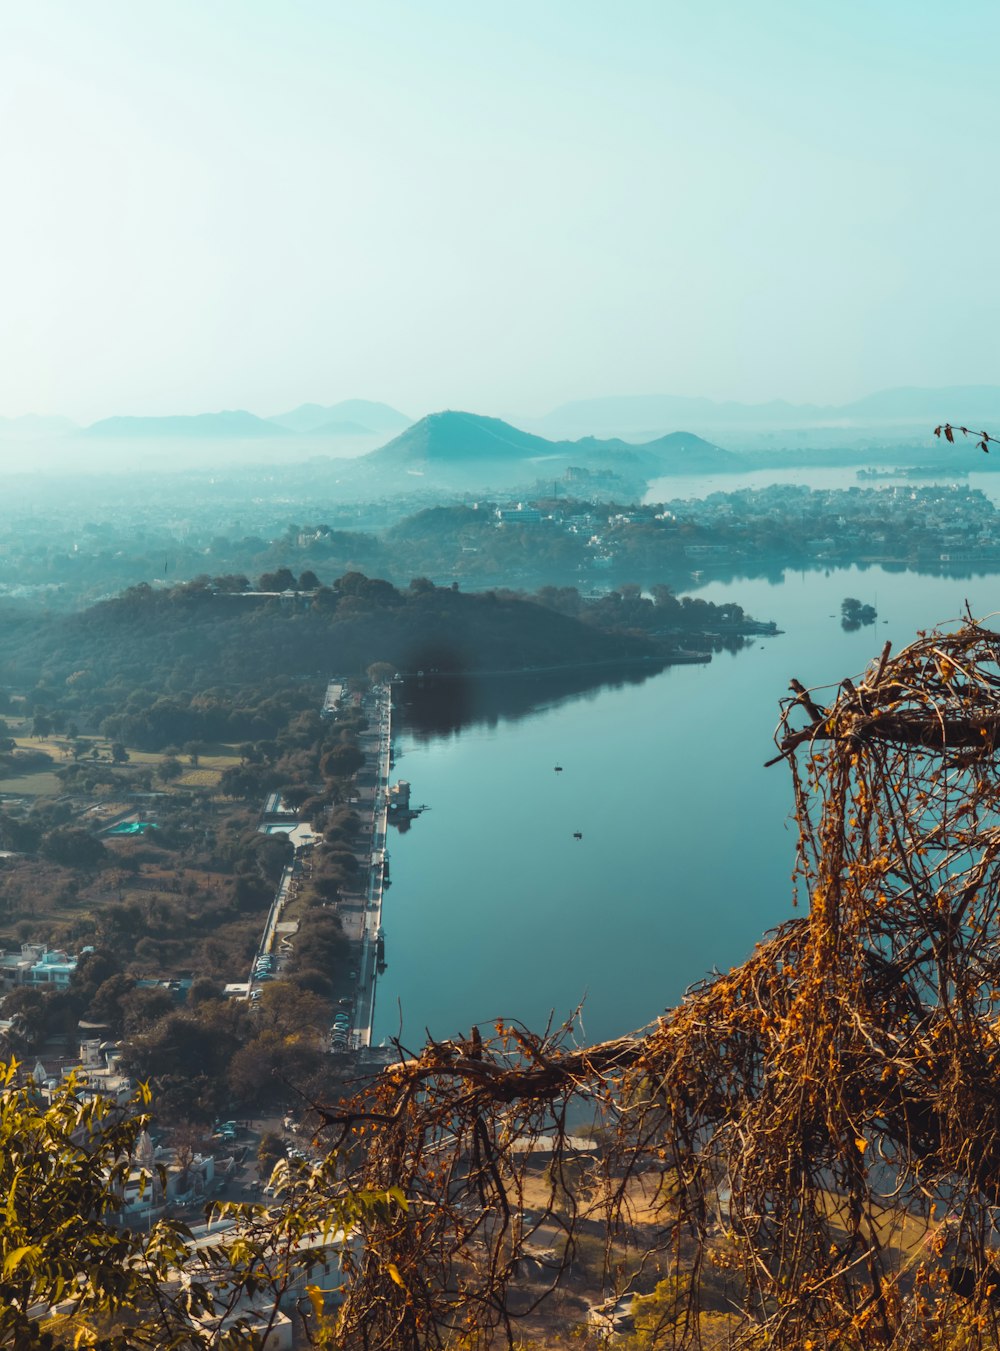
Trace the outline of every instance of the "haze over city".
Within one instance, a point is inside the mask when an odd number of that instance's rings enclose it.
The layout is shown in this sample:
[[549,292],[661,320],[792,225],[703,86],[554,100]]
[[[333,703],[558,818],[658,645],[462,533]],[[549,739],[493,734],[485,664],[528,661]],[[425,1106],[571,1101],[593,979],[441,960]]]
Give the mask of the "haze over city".
[[354,0],[38,0],[7,8],[0,46],[0,301],[0,1268],[0,1346],[377,1351],[806,1348],[997,1351],[1000,1052],[1000,367],[997,348],[995,4],[774,0]]
[[620,11],[593,3],[504,4],[178,4],[140,8],[107,0],[75,8],[46,1],[8,12],[0,64],[0,97],[9,134],[0,148],[5,319],[0,349],[0,415],[61,414],[83,423],[113,415],[157,416],[242,407],[267,417],[307,400],[381,399],[415,417],[445,406],[513,419],[538,417],[565,401],[600,395],[668,394],[748,401],[846,402],[892,385],[990,384],[996,379],[998,278],[989,264],[997,189],[989,173],[998,118],[995,86],[977,77],[969,59],[995,42],[1000,24],[995,6],[840,5],[635,3]]

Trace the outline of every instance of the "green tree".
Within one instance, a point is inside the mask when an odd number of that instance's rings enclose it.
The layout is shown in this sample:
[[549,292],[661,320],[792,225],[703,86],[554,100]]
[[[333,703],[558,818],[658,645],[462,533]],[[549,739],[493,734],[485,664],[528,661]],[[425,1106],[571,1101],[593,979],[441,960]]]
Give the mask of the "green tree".
[[[141,1134],[149,1127],[148,1094],[141,1093],[127,1114],[103,1099],[85,1100],[72,1078],[48,1104],[38,1098],[33,1082],[19,1087],[19,1066],[14,1060],[0,1067],[0,1187],[5,1200],[4,1224],[0,1228],[0,1345],[20,1350],[96,1346],[102,1351],[165,1351],[169,1348],[250,1348],[265,1344],[282,1296],[328,1259],[340,1235],[369,1216],[387,1216],[406,1207],[400,1192],[358,1193],[347,1191],[337,1177],[337,1158],[331,1155],[314,1172],[288,1161],[282,1165],[280,1209],[220,1203],[211,1212],[232,1222],[212,1248],[196,1250],[186,1226],[167,1218],[133,1229],[119,1221],[123,1193],[130,1184],[141,1192],[155,1185],[155,1174],[141,1165]],[[246,1294],[260,1294],[272,1315],[250,1324],[239,1312]],[[228,1326],[220,1339],[219,1320]],[[60,1305],[56,1318],[47,1311]]]
[[161,761],[157,767],[156,772],[157,777],[164,783],[170,782],[180,777],[183,772],[183,768],[178,760],[172,756],[168,756]]
[[259,1033],[270,1032],[289,1040],[311,1035],[319,1037],[330,1023],[330,1008],[327,1002],[313,993],[299,988],[291,982],[278,980],[269,984],[264,988],[254,1019]]
[[242,574],[228,574],[212,578],[212,584],[216,591],[224,593],[238,594],[248,590],[250,585],[248,578]]
[[258,586],[260,591],[267,592],[279,592],[294,589],[297,584],[294,574],[287,567],[283,567],[274,572],[265,573],[260,576]]
[[334,746],[322,759],[321,766],[324,776],[329,779],[347,779],[357,773],[364,763],[364,755],[355,742],[347,741]]
[[136,986],[121,997],[120,1004],[124,1029],[126,1035],[142,1032],[173,1011],[174,1001],[170,991],[159,986],[147,987]]
[[66,826],[53,829],[43,838],[40,848],[43,855],[54,862],[70,867],[90,868],[98,866],[107,858],[107,851],[102,842],[82,828]]
[[217,1003],[221,1002],[223,998],[222,990],[219,984],[208,977],[195,978],[189,990],[187,1002],[189,1007],[194,1008],[201,1004],[208,1002]]
[[124,1026],[124,1013],[123,1002],[135,987],[135,980],[121,973],[111,976],[99,986],[85,1011],[88,1021],[107,1024],[115,1036],[120,1036]]
[[19,986],[5,996],[2,1005],[3,1018],[12,1021],[13,1042],[26,1050],[36,1050],[42,1045],[49,1030],[50,1011],[48,1001],[42,992],[27,986]]

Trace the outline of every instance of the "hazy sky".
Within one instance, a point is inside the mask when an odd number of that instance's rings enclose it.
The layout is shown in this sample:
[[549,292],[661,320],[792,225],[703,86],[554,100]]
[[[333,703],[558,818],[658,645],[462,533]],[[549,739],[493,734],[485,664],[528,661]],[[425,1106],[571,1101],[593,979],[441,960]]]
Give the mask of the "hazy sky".
[[0,10],[0,259],[0,414],[61,413],[85,421],[115,413],[197,412],[235,406],[272,414],[306,400],[383,399],[414,415],[447,406],[505,415],[541,413],[567,399],[617,393],[677,393],[721,398],[843,401],[892,384],[998,383],[997,151],[1000,92],[990,65],[1000,32],[996,0],[840,0],[817,5],[803,0],[453,0],[122,0],[8,0]]

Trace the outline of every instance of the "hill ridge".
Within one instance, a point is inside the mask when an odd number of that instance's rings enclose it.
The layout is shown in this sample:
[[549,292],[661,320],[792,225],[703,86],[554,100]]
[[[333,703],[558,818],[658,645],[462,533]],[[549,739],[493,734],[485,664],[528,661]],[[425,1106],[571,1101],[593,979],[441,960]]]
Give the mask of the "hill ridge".
[[659,470],[665,467],[657,462],[664,459],[668,472],[670,463],[683,455],[685,470],[695,465],[714,469],[739,465],[739,457],[690,432],[676,431],[643,443],[630,442],[620,438],[602,439],[590,436],[574,441],[553,441],[500,419],[461,410],[442,410],[425,416],[385,445],[361,457],[374,465],[397,464],[411,466],[426,464],[471,466],[484,461],[522,462],[543,457],[588,460],[623,456],[644,457]]
[[100,420],[84,428],[81,434],[87,436],[116,437],[150,437],[167,436],[190,437],[266,437],[283,435],[283,429],[245,410],[240,409],[193,415],[171,415],[160,417],[146,417],[116,416]]

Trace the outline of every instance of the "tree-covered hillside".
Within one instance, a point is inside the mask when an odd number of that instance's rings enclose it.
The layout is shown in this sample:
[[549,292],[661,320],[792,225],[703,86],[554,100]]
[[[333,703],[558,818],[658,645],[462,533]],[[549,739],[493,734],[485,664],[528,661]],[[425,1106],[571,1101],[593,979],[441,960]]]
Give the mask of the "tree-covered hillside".
[[81,730],[95,730],[139,713],[144,727],[112,728],[108,735],[152,749],[192,739],[239,741],[271,736],[297,711],[318,707],[320,686],[332,673],[357,674],[379,661],[402,673],[446,674],[655,662],[657,648],[642,634],[606,631],[581,619],[508,594],[465,594],[418,579],[405,591],[355,572],[342,577],[334,587],[284,596],[228,591],[206,581],[159,590],[143,585],[73,616],[10,614],[0,629],[0,686],[24,694],[32,711],[58,711]]
[[221,592],[205,582],[160,590],[141,585],[75,616],[16,624],[0,636],[0,657],[5,675],[22,683],[29,677],[64,683],[68,678],[146,681],[151,671],[181,667],[186,681],[204,690],[222,681],[244,684],[260,678],[362,671],[376,659],[392,663],[400,672],[508,669],[647,657],[652,652],[641,640],[602,633],[567,616],[558,616],[527,600],[492,593],[466,594],[418,579],[407,591],[357,573],[342,577],[334,586],[293,598]]

